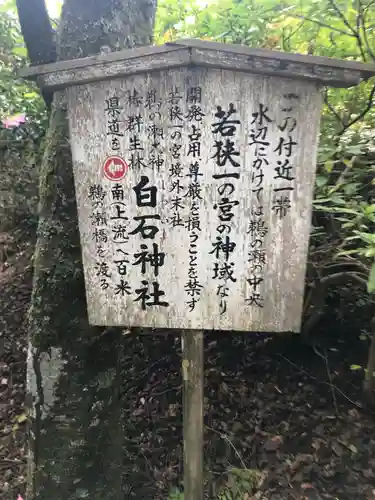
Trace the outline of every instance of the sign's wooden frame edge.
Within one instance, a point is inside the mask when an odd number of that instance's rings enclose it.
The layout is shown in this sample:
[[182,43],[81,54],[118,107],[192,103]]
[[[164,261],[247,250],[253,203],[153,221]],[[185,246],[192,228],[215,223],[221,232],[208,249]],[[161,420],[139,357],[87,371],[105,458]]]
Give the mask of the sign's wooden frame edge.
[[303,55],[271,50],[250,48],[245,46],[198,40],[181,40],[160,46],[151,46],[129,49],[83,58],[21,69],[18,73],[20,77],[37,81],[40,86],[57,90],[68,86],[86,84],[97,81],[123,77],[139,73],[189,67],[206,67],[259,74],[314,81],[318,84],[336,87],[349,87],[375,76],[375,65],[318,56]]

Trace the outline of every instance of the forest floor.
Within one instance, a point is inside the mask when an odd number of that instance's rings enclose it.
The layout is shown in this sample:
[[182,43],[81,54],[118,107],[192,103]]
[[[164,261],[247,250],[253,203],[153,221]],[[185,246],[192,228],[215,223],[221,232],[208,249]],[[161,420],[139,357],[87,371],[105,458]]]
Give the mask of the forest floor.
[[[363,365],[366,358],[366,343],[359,338],[366,325],[364,318],[343,303],[341,318],[331,313],[321,324],[315,350],[302,344],[299,337],[274,337],[209,333],[206,338],[205,363],[205,457],[210,491],[218,490],[227,482],[233,492],[236,486],[238,493],[232,496],[221,496],[221,500],[300,500],[304,499],[349,500],[375,500],[375,415],[361,403],[362,370],[353,371],[350,365]],[[24,495],[26,471],[26,418],[24,405],[27,349],[25,319],[30,297],[32,278],[32,240],[13,233],[0,235],[0,425],[0,500],[17,500],[18,494]],[[181,379],[175,338],[143,336],[141,340],[134,343],[134,351],[142,343],[142,353],[129,352],[130,358],[136,359],[137,371],[143,374],[138,381],[134,375],[137,406],[129,409],[128,423],[139,430],[135,438],[141,470],[146,459],[150,476],[148,481],[143,475],[133,487],[138,500],[166,500],[166,488],[180,482],[182,469],[181,410]]]
[[25,400],[26,378],[27,340],[25,319],[30,298],[32,279],[32,267],[33,237],[24,228],[10,233],[0,233],[0,500],[17,500],[17,496],[24,491],[26,468],[26,449],[25,432],[27,420],[24,404]]

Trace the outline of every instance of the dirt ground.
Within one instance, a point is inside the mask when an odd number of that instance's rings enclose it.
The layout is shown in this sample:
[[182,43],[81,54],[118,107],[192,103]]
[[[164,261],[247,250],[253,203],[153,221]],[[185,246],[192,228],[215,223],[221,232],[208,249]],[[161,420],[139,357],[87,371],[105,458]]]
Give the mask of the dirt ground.
[[26,416],[24,408],[26,373],[27,343],[25,324],[25,318],[31,293],[32,273],[31,259],[33,247],[32,238],[27,232],[23,231],[22,235],[18,232],[12,234],[0,233],[0,384],[0,499],[5,500],[16,500],[19,493],[24,491],[26,465],[25,432]]

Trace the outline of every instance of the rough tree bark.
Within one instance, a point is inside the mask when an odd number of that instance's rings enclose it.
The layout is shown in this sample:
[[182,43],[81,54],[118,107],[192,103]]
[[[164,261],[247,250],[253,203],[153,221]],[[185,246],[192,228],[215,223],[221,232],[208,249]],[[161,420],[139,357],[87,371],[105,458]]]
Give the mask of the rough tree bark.
[[[29,59],[31,65],[44,64],[55,62],[56,58],[56,43],[54,33],[46,7],[45,0],[16,0],[18,15],[22,33],[28,53]],[[52,103],[53,93],[42,90],[41,94],[49,110]]]
[[[132,498],[127,492],[123,474],[123,438],[120,403],[121,381],[120,373],[121,351],[121,334],[115,331],[101,337],[102,330],[88,326],[74,190],[65,98],[63,93],[58,92],[54,95],[46,146],[40,176],[40,215],[34,263],[34,280],[29,318],[28,397],[30,404],[30,434],[31,438],[27,500],[71,500],[85,497],[94,500]],[[156,0],[65,0],[57,45],[57,60],[88,56],[100,52],[103,46],[115,49],[151,44]],[[100,349],[93,348],[94,338],[100,338]]]
[[54,33],[46,7],[45,0],[16,0],[17,9],[21,28],[31,65],[44,64],[50,63],[56,61],[56,44],[54,38]]

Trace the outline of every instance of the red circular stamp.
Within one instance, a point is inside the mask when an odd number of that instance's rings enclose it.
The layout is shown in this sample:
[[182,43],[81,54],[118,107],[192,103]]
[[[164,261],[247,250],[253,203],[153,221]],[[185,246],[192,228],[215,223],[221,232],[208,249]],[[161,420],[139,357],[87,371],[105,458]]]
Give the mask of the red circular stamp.
[[106,178],[112,181],[119,181],[124,178],[127,172],[129,167],[125,160],[118,156],[109,156],[104,163],[103,168],[103,172]]

